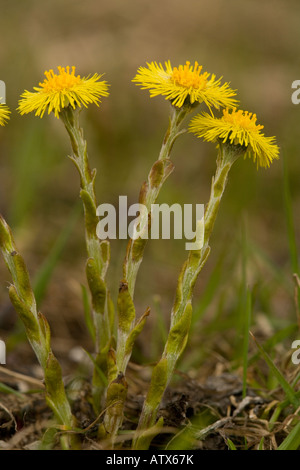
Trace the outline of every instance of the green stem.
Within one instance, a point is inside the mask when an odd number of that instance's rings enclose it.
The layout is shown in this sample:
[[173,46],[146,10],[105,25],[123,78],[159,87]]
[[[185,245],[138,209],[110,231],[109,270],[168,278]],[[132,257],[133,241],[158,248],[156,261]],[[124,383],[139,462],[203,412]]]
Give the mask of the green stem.
[[97,292],[99,298],[99,292],[93,290],[97,286],[93,285],[93,279],[88,278],[89,285],[93,299],[97,340],[96,348],[98,352],[107,345],[110,335],[109,320],[105,318],[104,311],[105,300],[107,295],[107,289],[104,281],[109,262],[110,253],[108,241],[99,241],[96,232],[98,222],[98,218],[96,214],[97,206],[95,191],[95,182],[96,170],[90,171],[86,142],[83,136],[83,132],[79,124],[79,110],[68,107],[63,109],[60,116],[65,126],[70,138],[73,154],[70,158],[75,165],[80,175],[81,189],[80,195],[83,201],[85,222],[85,232],[86,246],[89,259],[93,260],[90,269],[97,278],[95,284],[102,279],[102,285],[104,301],[100,302],[96,302]]
[[[156,201],[164,183],[173,170],[174,167],[169,157],[175,141],[185,130],[181,130],[181,124],[185,117],[191,109],[190,107],[176,108],[172,106],[168,129],[165,135],[160,152],[159,158],[153,165],[149,173],[147,182],[144,183],[141,188],[139,202],[145,206],[149,215],[148,225],[144,230],[150,231],[151,207]],[[143,259],[144,252],[148,239],[141,237],[134,240],[130,239],[128,243],[126,255],[123,266],[123,273],[124,279],[123,284],[127,284],[127,289],[130,296],[133,300],[135,284],[139,268]],[[125,334],[119,324],[118,333],[118,339],[116,355],[117,361],[118,373],[125,373],[130,358],[131,352],[126,351],[126,345],[129,337],[136,325],[136,318],[134,314]]]
[[[186,130],[181,130],[181,126],[182,122],[186,116],[192,109],[188,106],[177,108],[172,106],[168,129],[164,137],[158,160],[153,165],[149,173],[147,181],[142,186],[140,192],[139,203],[145,205],[149,215],[151,212],[151,205],[155,203],[164,183],[173,170],[174,166],[170,159],[170,154],[176,139]],[[133,299],[136,280],[139,268],[142,261],[147,240],[142,237],[135,240],[130,239],[127,246],[127,250],[123,266],[123,277],[128,284],[128,290]]]
[[111,345],[113,325],[110,306],[111,302],[105,279],[106,274],[110,259],[110,246],[107,240],[100,241],[97,236],[96,229],[99,220],[96,213],[97,209],[97,203],[95,193],[95,182],[96,170],[90,170],[86,142],[83,136],[83,132],[79,123],[79,109],[74,110],[69,106],[61,111],[60,116],[69,135],[73,152],[71,159],[79,172],[81,189],[80,194],[84,206],[85,235],[88,258],[86,266],[86,274],[92,299],[95,334],[95,341],[96,355],[94,373],[94,404],[96,412],[100,412],[100,403],[103,398],[108,381],[107,378],[108,374],[107,355]]
[[216,219],[220,204],[227,182],[228,174],[233,163],[241,153],[242,149],[229,146],[222,146],[220,143],[220,151],[217,160],[217,166],[215,175],[212,181],[210,196],[209,201],[206,207],[204,217],[204,240],[202,248],[198,250],[190,251],[181,271],[178,281],[175,299],[171,315],[171,322],[168,336],[162,356],[160,360],[153,370],[149,391],[145,400],[139,423],[137,430],[137,436],[133,444],[134,449],[147,449],[152,438],[142,433],[155,424],[158,410],[164,393],[173,375],[176,364],[186,345],[191,322],[192,310],[192,300],[193,290],[197,279],[208,257],[210,251],[209,242],[210,238]]
[[[36,302],[31,285],[27,268],[23,259],[16,249],[15,243],[10,229],[4,219],[0,215],[0,246],[4,259],[13,279],[13,283],[9,289],[9,296],[14,307],[24,325],[27,337],[43,370],[45,379],[46,399],[47,403],[54,413],[57,419],[59,424],[63,425],[65,430],[72,430],[75,425],[75,419],[72,415],[70,405],[67,398],[62,378],[62,373],[61,368],[51,349],[50,343],[51,339],[50,329],[47,320],[41,313],[37,311]],[[68,442],[72,445],[72,439],[69,441],[67,437],[63,441]]]
[[[134,290],[138,271],[142,261],[148,237],[143,238],[143,231],[139,239],[130,239],[127,246],[126,254],[123,266],[123,280],[121,284],[118,301],[118,337],[116,353],[115,370],[111,378],[111,383],[108,388],[106,405],[107,409],[104,420],[102,434],[110,436],[113,440],[122,422],[123,416],[123,409],[126,396],[127,387],[124,375],[131,356],[134,341],[144,325],[150,310],[147,310],[137,322],[133,302]],[[139,203],[146,206],[148,215],[148,225],[144,230],[150,231],[151,207],[157,199],[163,185],[167,178],[172,172],[174,167],[170,159],[170,154],[175,141],[185,130],[181,130],[182,123],[186,115],[191,111],[191,107],[188,105],[182,108],[177,108],[172,106],[168,129],[165,135],[160,152],[158,160],[154,163],[149,173],[147,181],[142,186],[140,192]],[[114,401],[117,401],[117,406],[111,406]]]

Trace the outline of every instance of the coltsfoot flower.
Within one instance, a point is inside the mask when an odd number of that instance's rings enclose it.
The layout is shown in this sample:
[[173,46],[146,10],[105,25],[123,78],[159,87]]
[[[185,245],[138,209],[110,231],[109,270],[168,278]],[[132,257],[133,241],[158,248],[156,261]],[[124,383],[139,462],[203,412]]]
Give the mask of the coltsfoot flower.
[[42,117],[47,109],[49,114],[53,111],[56,117],[59,118],[59,114],[62,109],[70,105],[74,108],[79,107],[83,104],[86,108],[91,102],[99,105],[101,97],[109,96],[107,82],[98,80],[103,76],[96,73],[92,76],[85,77],[81,78],[80,75],[75,75],[75,66],[72,66],[71,71],[69,66],[65,67],[58,66],[58,74],[55,74],[53,70],[46,71],[44,81],[39,83],[39,87],[34,87],[35,92],[25,90],[20,99],[18,110],[22,115],[34,112],[36,116]]
[[143,89],[149,89],[151,97],[161,95],[166,97],[166,100],[170,100],[172,104],[178,107],[182,107],[187,102],[191,104],[204,102],[210,108],[228,107],[230,108],[236,106],[237,102],[233,97],[237,93],[230,88],[227,82],[221,85],[221,78],[216,79],[215,75],[206,72],[202,72],[202,67],[196,62],[192,66],[188,60],[185,65],[181,65],[178,67],[172,67],[170,61],[166,61],[165,69],[161,63],[152,62],[147,64],[148,67],[140,67],[133,81]]
[[275,142],[275,137],[266,137],[261,131],[265,126],[256,123],[257,119],[257,115],[247,111],[232,109],[231,112],[228,108],[223,111],[223,115],[220,119],[206,113],[203,113],[196,116],[192,119],[189,126],[189,130],[197,136],[204,139],[205,141],[214,142],[220,141],[224,143],[227,142],[232,145],[241,146],[245,148],[245,156],[251,157],[257,162],[257,166],[265,167],[269,167],[273,160],[279,158],[279,149]]
[[8,107],[4,104],[0,103],[0,125],[3,126],[7,123],[6,122],[10,119],[10,113],[11,113]]

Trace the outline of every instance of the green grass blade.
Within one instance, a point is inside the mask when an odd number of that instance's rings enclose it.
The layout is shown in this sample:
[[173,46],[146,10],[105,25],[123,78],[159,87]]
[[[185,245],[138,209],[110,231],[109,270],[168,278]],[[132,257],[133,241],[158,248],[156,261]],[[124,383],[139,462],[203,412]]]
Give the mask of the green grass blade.
[[268,269],[274,279],[280,284],[284,285],[286,289],[290,292],[292,292],[290,279],[282,269],[283,268],[276,265],[276,264],[263,249],[251,240],[249,242],[249,246],[250,252],[254,255],[252,256],[257,258],[259,262],[263,262],[264,266]]
[[[296,323],[292,323],[294,324],[290,324],[286,327],[278,331],[264,342],[263,347],[266,352],[270,350],[277,344],[281,343],[284,339],[289,338],[298,331],[298,324]],[[255,361],[256,362],[260,354],[261,353],[257,352],[256,353],[252,355],[250,359],[248,361],[248,365],[252,365]]]
[[23,394],[19,392],[7,385],[1,382],[0,383],[0,393],[13,394],[19,397],[20,398],[24,398],[24,396]]
[[300,421],[299,421],[292,430],[289,434],[280,445],[277,450],[297,450],[300,446]]
[[220,257],[212,273],[202,296],[197,305],[194,309],[192,318],[191,329],[193,328],[194,324],[198,322],[201,318],[210,304],[214,297],[217,290],[221,286],[222,271],[224,259],[226,253],[224,251],[220,256]]
[[237,450],[237,449],[234,443],[228,438],[227,438],[226,442],[229,448],[229,450]]
[[264,437],[262,437],[262,439],[260,441],[258,448],[258,450],[264,450]]
[[247,289],[246,302],[245,317],[244,324],[243,347],[243,398],[247,397],[246,396],[247,390],[247,378],[248,360],[249,338],[249,332],[251,320],[252,302],[252,298],[251,293],[249,289]]
[[67,222],[56,240],[49,254],[37,273],[34,280],[34,293],[38,306],[42,300],[44,296],[49,282],[51,278],[53,272],[60,258],[64,248],[68,240],[71,235],[79,216],[81,208],[81,204],[77,203],[72,210]]
[[300,379],[300,372],[299,372],[292,382],[292,386],[295,387]]
[[106,387],[108,386],[108,382],[107,378],[97,363],[95,359],[92,355],[92,354],[87,351],[84,349],[85,352],[88,356],[94,365],[97,372],[104,386]]
[[163,312],[161,306],[161,304],[160,297],[156,295],[153,300],[154,302],[154,306],[156,315],[157,323],[157,329],[159,333],[160,341],[161,339],[162,344],[165,344],[167,340],[168,334],[168,330],[165,323]]
[[[160,354],[167,340],[168,335],[168,331],[162,308],[161,301],[161,297],[158,295],[153,295],[153,313],[155,320],[155,327],[152,329],[151,334],[150,344],[149,355],[150,360],[156,362],[157,358]],[[135,347],[134,357],[138,358],[138,353]]]
[[93,340],[94,343],[96,339],[96,333],[94,324],[91,310],[90,306],[89,299],[86,287],[83,284],[81,287],[82,292],[82,296],[84,309],[85,323],[90,334]]
[[283,168],[283,185],[284,203],[286,215],[286,219],[288,235],[289,247],[291,263],[292,268],[294,273],[299,273],[298,255],[296,238],[294,222],[292,206],[292,200],[289,179],[288,171],[287,158],[284,151],[282,156]]
[[50,136],[47,130],[43,126],[39,126],[34,120],[29,119],[18,132],[17,137],[12,143],[11,161],[12,163],[11,173],[13,176],[13,183],[10,198],[11,204],[8,218],[10,225],[15,228],[26,223],[37,205],[37,191],[40,197],[45,197],[41,188],[41,182],[45,183],[50,174],[57,170],[58,159],[56,143]]
[[300,405],[300,401],[295,392],[291,386],[286,380],[280,371],[274,363],[269,355],[264,349],[257,341],[252,333],[250,333],[254,340],[261,354],[281,386],[291,404],[296,408]]

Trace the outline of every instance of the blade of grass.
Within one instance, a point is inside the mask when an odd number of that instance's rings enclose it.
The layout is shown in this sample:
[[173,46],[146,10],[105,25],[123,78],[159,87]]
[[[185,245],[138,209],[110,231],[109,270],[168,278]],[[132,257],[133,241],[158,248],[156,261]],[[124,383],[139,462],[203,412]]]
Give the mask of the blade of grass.
[[252,304],[252,298],[251,293],[249,289],[247,289],[246,302],[246,308],[244,324],[243,347],[243,390],[242,394],[243,398],[245,398],[247,393],[247,378],[248,360],[249,338],[249,332],[251,320]]
[[291,264],[294,273],[299,273],[299,268],[297,246],[295,230],[292,205],[292,200],[289,180],[287,158],[285,152],[282,153],[283,171],[283,187],[284,203],[286,215],[286,219],[288,235],[289,248]]
[[8,219],[13,227],[18,227],[26,222],[27,217],[31,215],[33,210],[37,203],[37,190],[42,197],[44,195],[40,191],[41,185],[41,181],[46,181],[49,174],[56,168],[57,162],[53,157],[58,154],[53,147],[53,142],[43,126],[38,126],[33,120],[29,120],[21,129],[17,137],[13,143],[12,154],[12,174],[14,175],[10,198],[11,202],[10,211]]
[[292,382],[292,385],[294,388],[297,384],[300,378],[300,372],[299,372]]
[[0,393],[12,394],[18,396],[20,398],[24,398],[24,396],[23,394],[19,392],[7,385],[1,382],[0,383]]
[[227,438],[226,442],[228,446],[229,450],[237,450],[237,449],[234,443],[228,438]]
[[[285,339],[292,336],[292,335],[298,331],[298,326],[295,322],[294,324],[290,324],[286,327],[281,330],[277,331],[274,335],[269,338],[264,342],[263,347],[266,352],[272,349],[276,344],[280,343]],[[261,353],[257,352],[251,356],[248,361],[248,365],[252,365],[255,361],[256,362],[260,354]]]
[[261,262],[262,262],[272,275],[272,278],[280,284],[284,285],[286,289],[290,292],[292,292],[290,280],[286,275],[282,268],[276,265],[275,263],[261,247],[251,240],[249,243],[249,248],[252,253],[254,258],[255,256]]
[[92,355],[88,351],[84,350],[85,352],[88,356],[94,365],[101,379],[104,386],[107,387],[108,383],[107,377],[105,375],[101,369],[98,365],[96,361]]
[[153,298],[154,309],[155,321],[155,326],[153,329],[151,339],[151,348],[149,352],[151,360],[156,361],[158,356],[163,348],[163,347],[167,340],[168,332],[165,321],[164,316],[161,305],[161,300],[160,296],[156,295]]
[[166,450],[179,450],[177,449],[186,450],[193,449],[195,444],[198,438],[196,437],[200,432],[208,427],[214,423],[217,419],[216,413],[212,413],[211,409],[208,408],[203,410],[193,418],[192,417],[192,422],[190,422],[182,429],[171,438],[166,447]]
[[[291,192],[289,179],[287,159],[285,152],[283,152],[282,162],[283,166],[283,186],[284,204],[286,216],[286,220],[289,246],[290,258],[293,274],[299,275],[299,268],[298,253],[294,220],[293,213]],[[300,288],[295,292],[296,310],[299,314],[300,307]],[[298,316],[298,322],[299,320],[299,315]]]
[[66,223],[55,242],[49,254],[37,273],[34,280],[34,285],[33,289],[38,306],[42,300],[44,296],[49,282],[51,278],[53,272],[60,258],[66,244],[73,231],[81,210],[81,205],[78,203],[76,203],[72,210]]
[[241,344],[236,344],[236,352],[238,353],[238,357],[242,356],[243,366],[243,399],[246,395],[247,379],[248,350],[250,321],[249,317],[251,308],[251,295],[247,287],[247,269],[248,251],[247,222],[244,216],[241,226],[241,268],[242,276],[241,285],[239,291],[239,307],[237,311],[238,316],[237,323],[238,331],[243,339]]
[[259,444],[258,449],[259,450],[264,450],[264,437],[262,437]]
[[299,328],[300,330],[300,280],[297,273],[294,273],[293,276],[295,285],[294,292],[294,296],[296,311],[297,319]]
[[191,326],[192,329],[194,325],[199,321],[214,298],[216,292],[221,283],[222,271],[225,255],[225,250],[220,256],[216,265],[212,272],[206,287],[197,305],[194,309]]
[[87,327],[92,339],[94,343],[96,339],[96,334],[90,306],[88,293],[86,287],[83,285],[81,285],[82,296],[84,309],[85,323]]
[[277,449],[278,450],[298,450],[300,446],[300,420],[280,445]]
[[161,307],[160,297],[156,295],[153,300],[156,314],[157,321],[157,325],[160,335],[162,343],[163,345],[166,342],[168,334],[168,330],[165,323],[163,313]]
[[296,408],[300,405],[300,401],[295,392],[291,386],[286,380],[280,371],[274,363],[269,355],[259,343],[251,332],[250,333],[261,354],[281,386],[285,393],[291,404]]
[[269,420],[268,427],[269,425],[269,430],[272,431],[274,427],[274,426],[279,419],[279,417],[282,412],[286,407],[290,405],[290,404],[289,400],[285,400],[282,402],[278,403],[270,419]]

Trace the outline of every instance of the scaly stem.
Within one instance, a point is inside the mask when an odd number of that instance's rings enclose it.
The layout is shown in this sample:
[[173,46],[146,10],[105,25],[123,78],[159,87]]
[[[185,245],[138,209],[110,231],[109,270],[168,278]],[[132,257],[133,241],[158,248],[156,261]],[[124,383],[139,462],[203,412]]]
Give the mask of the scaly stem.
[[[172,107],[168,130],[165,135],[158,159],[153,165],[149,173],[147,182],[142,185],[140,192],[139,203],[145,205],[149,215],[151,212],[151,205],[155,203],[164,183],[173,170],[174,166],[170,159],[170,154],[175,141],[179,135],[186,131],[180,129],[182,122],[187,114],[191,111],[191,107],[185,106],[181,108]],[[141,234],[141,237],[135,240],[130,239],[127,246],[127,250],[123,266],[123,278],[128,284],[128,290],[133,299],[136,280],[139,268],[142,261],[147,239],[143,239]],[[149,230],[149,223],[147,230]]]
[[[149,313],[149,308],[137,322],[133,302],[135,284],[139,268],[142,261],[148,237],[143,237],[144,231],[150,232],[151,212],[151,207],[156,201],[164,183],[173,170],[173,165],[170,159],[171,150],[177,137],[185,131],[180,129],[185,116],[192,110],[191,106],[187,105],[181,108],[172,107],[168,130],[165,135],[158,159],[153,165],[149,173],[147,181],[142,186],[140,192],[139,203],[145,205],[149,214],[148,223],[142,230],[139,238],[129,240],[123,267],[123,279],[121,283],[118,301],[118,336],[115,360],[115,367],[107,394],[107,412],[104,419],[102,435],[109,435],[113,440],[122,422],[123,416],[123,408],[126,397],[126,387],[125,372],[131,356],[134,341],[142,329]],[[118,402],[116,406],[111,406],[114,401]]]
[[[54,413],[57,419],[59,424],[63,425],[64,430],[72,430],[75,425],[75,419],[72,415],[70,405],[67,398],[62,378],[62,373],[61,368],[51,349],[50,343],[51,339],[50,329],[46,319],[37,309],[36,302],[31,285],[27,268],[23,259],[16,249],[15,243],[10,229],[4,219],[0,215],[0,246],[4,259],[13,279],[13,283],[9,288],[9,294],[11,301],[25,328],[27,337],[44,372],[46,395],[46,401]],[[64,436],[63,441],[65,446],[75,446],[75,439]]]
[[[182,121],[191,109],[189,106],[181,108],[176,108],[172,106],[168,130],[165,135],[158,159],[153,165],[149,173],[147,182],[142,185],[140,193],[139,203],[146,207],[149,218],[147,226],[143,229],[149,233],[151,228],[151,207],[156,201],[164,183],[173,170],[174,167],[169,157],[175,141],[185,130],[181,130]],[[130,239],[127,246],[126,255],[123,266],[123,277],[122,285],[126,284],[129,295],[133,300],[135,284],[139,268],[143,259],[144,252],[148,239],[147,237],[143,238],[143,231],[138,239]],[[126,350],[126,344],[131,333],[136,325],[136,318],[134,314],[125,334],[119,322],[118,335],[118,339],[116,355],[116,363],[118,373],[125,373],[130,357],[131,351]]]
[[208,257],[210,251],[209,242],[219,208],[220,203],[226,186],[228,173],[233,163],[241,153],[241,149],[237,149],[233,147],[220,145],[220,150],[217,162],[217,167],[215,175],[212,181],[210,196],[204,215],[204,240],[202,248],[198,250],[190,251],[181,271],[178,281],[175,299],[171,315],[171,322],[168,336],[162,356],[160,360],[153,370],[152,377],[148,393],[144,403],[137,430],[137,436],[133,444],[133,448],[138,449],[147,449],[153,437],[142,433],[154,425],[156,420],[158,409],[164,393],[173,375],[176,364],[186,345],[191,321],[192,311],[192,298],[194,286],[199,275]]
[[[70,138],[73,154],[70,158],[76,166],[80,176],[81,189],[80,194],[84,208],[86,245],[88,257],[86,268],[86,272],[89,288],[91,293],[93,308],[93,314],[96,342],[96,364],[94,376],[94,384],[97,383],[98,393],[98,402],[103,397],[107,383],[107,356],[110,346],[112,331],[112,320],[109,307],[110,301],[109,293],[106,285],[105,278],[110,258],[110,246],[107,240],[100,241],[97,236],[96,229],[98,222],[98,218],[96,214],[97,206],[95,191],[95,182],[96,170],[90,171],[86,142],[83,136],[83,132],[79,124],[79,109],[74,110],[69,106],[61,111],[60,116],[65,126]],[[96,368],[102,369],[103,374],[99,375]],[[99,412],[99,406],[96,407]]]

